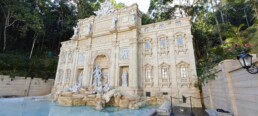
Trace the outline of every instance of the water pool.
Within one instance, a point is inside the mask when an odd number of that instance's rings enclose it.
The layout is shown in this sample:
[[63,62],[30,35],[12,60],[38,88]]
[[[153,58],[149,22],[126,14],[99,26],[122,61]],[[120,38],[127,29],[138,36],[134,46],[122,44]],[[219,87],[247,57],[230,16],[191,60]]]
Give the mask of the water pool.
[[136,110],[122,109],[114,107],[108,107],[101,111],[96,111],[94,107],[87,106],[75,107],[68,107],[60,106],[57,104],[47,100],[38,100],[34,99],[30,100],[22,98],[11,98],[7,99],[0,99],[0,116],[144,116],[144,114],[147,114],[157,107],[153,106],[149,106],[139,109],[141,110]]

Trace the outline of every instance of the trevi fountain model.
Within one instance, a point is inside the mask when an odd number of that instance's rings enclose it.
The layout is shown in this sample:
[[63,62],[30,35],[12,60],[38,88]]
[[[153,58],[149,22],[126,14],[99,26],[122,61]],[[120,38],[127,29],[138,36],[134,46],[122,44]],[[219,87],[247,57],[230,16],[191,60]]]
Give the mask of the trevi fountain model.
[[[96,12],[96,16],[92,16],[88,18],[79,20],[76,27],[74,27],[74,34],[69,41],[62,42],[62,46],[60,52],[55,84],[52,91],[53,100],[59,104],[65,106],[82,106],[86,105],[93,106],[98,110],[102,109],[106,106],[114,106],[123,108],[138,109],[143,106],[151,104],[163,104],[164,107],[170,107],[169,97],[182,98],[182,96],[187,96],[200,97],[199,91],[195,86],[197,81],[194,52],[193,47],[191,31],[190,17],[184,17],[177,19],[146,25],[141,25],[141,13],[138,9],[137,3],[119,10],[114,8],[110,1],[107,0],[101,4],[101,8]],[[192,102],[193,107],[202,107],[199,99],[193,99]],[[179,99],[173,99],[173,105],[179,105],[182,101]],[[190,100],[187,100],[186,106],[190,106]]]

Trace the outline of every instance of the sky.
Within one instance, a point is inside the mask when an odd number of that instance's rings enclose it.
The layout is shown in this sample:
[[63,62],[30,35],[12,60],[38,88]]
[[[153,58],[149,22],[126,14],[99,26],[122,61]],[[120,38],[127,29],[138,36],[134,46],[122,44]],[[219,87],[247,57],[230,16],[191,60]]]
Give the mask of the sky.
[[135,3],[137,3],[140,10],[141,11],[145,13],[147,13],[150,3],[150,0],[115,0],[117,4],[118,3],[123,3],[127,6],[129,6]]

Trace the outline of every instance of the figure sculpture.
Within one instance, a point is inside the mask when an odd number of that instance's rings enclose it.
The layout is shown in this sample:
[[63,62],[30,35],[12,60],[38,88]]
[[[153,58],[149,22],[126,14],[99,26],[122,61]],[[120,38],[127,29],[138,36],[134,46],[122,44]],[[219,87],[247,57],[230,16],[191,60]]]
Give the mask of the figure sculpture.
[[96,65],[95,70],[93,72],[94,79],[94,83],[95,89],[97,87],[102,86],[101,80],[102,78],[102,73],[98,66],[99,65]]
[[123,87],[127,87],[128,86],[127,81],[127,72],[125,71],[123,71],[122,78],[122,85]]
[[82,85],[83,73],[83,71],[82,71],[79,76],[77,82],[80,88]]
[[109,85],[110,84],[106,83],[103,88],[104,93],[105,92],[108,92],[110,89]]
[[76,39],[74,38],[79,34],[79,30],[78,26],[75,26],[74,28],[73,26],[74,34],[72,37],[72,39]]
[[83,72],[81,72],[75,84],[73,85],[69,88],[68,87],[68,91],[75,93],[79,91],[82,86]]

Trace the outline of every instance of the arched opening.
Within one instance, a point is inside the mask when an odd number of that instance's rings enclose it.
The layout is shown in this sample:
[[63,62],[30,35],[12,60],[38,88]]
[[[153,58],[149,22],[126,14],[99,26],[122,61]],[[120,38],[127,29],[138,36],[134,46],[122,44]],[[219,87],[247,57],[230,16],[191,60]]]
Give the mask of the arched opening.
[[109,66],[107,65],[109,65],[107,56],[105,55],[99,55],[95,58],[94,65],[94,69],[97,64],[98,66],[101,70],[102,74],[102,81],[101,79],[102,83],[103,84],[104,84],[108,83],[109,85]]

